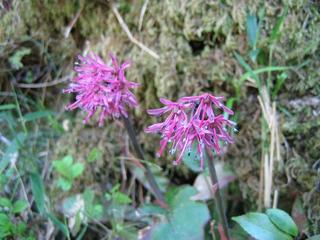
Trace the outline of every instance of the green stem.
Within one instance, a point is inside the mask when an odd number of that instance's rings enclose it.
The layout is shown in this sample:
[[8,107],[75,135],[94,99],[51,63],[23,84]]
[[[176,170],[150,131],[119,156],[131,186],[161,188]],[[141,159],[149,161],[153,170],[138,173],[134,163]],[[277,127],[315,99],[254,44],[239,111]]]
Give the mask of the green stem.
[[25,134],[29,133],[28,132],[26,127],[24,118],[23,118],[20,106],[17,95],[16,91],[13,84],[11,83],[12,90],[14,95],[15,102],[17,107],[17,110],[21,123]]
[[[148,165],[145,161],[142,161],[143,167],[144,165],[146,177],[154,194],[162,206],[166,206],[165,200],[163,196],[152,172]],[[144,160],[145,160],[144,154],[142,149],[136,137],[136,135],[132,124],[129,118],[123,117],[124,124],[134,148],[139,159]]]
[[[268,73],[267,81],[266,85],[267,84],[268,93],[272,92],[271,91],[271,70],[269,69]],[[269,57],[269,68],[272,66],[272,62],[273,50],[273,45],[270,46]]]
[[207,156],[209,156],[208,161],[208,166],[211,179],[212,183],[212,186],[216,186],[217,184],[217,189],[214,195],[216,209],[218,212],[220,220],[222,223],[223,229],[225,234],[227,238],[227,240],[230,240],[230,235],[228,227],[227,219],[225,213],[221,195],[219,187],[217,175],[214,164],[214,160],[212,156],[207,152]]

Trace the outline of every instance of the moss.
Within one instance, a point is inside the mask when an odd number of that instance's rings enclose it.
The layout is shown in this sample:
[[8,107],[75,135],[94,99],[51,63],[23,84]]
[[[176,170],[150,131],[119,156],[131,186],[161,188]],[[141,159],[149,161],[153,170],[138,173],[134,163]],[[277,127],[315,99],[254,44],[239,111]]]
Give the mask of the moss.
[[[0,22],[0,39],[2,43],[9,43],[1,53],[0,66],[8,68],[6,59],[25,43],[26,37],[43,45],[32,53],[37,56],[45,56],[45,61],[39,61],[37,65],[44,66],[51,62],[54,67],[48,76],[53,77],[70,74],[74,55],[83,50],[93,50],[106,58],[109,51],[113,51],[123,59],[130,58],[134,64],[128,71],[128,79],[142,83],[142,87],[136,91],[141,105],[134,113],[137,117],[136,126],[142,129],[155,120],[145,114],[145,109],[159,107],[158,97],[165,97],[175,99],[184,95],[196,94],[202,91],[210,91],[217,95],[236,96],[237,104],[234,108],[238,115],[239,133],[236,138],[236,144],[230,148],[225,160],[236,170],[247,209],[253,209],[257,202],[261,147],[261,125],[256,117],[260,114],[260,108],[256,98],[257,91],[250,86],[238,84],[238,79],[244,71],[235,59],[234,55],[236,51],[246,58],[249,48],[246,38],[246,11],[257,13],[264,7],[265,16],[261,24],[259,47],[262,53],[267,53],[269,45],[268,39],[278,17],[282,14],[285,5],[289,6],[280,40],[274,44],[273,64],[281,66],[294,66],[293,70],[287,72],[288,77],[277,98],[283,110],[280,117],[284,135],[290,147],[290,154],[283,145],[284,165],[286,169],[300,169],[298,174],[291,176],[299,186],[299,191],[309,197],[304,198],[306,206],[310,212],[309,218],[314,222],[319,209],[308,204],[315,201],[314,185],[315,175],[310,173],[310,165],[319,158],[319,118],[314,113],[317,109],[307,107],[301,110],[292,109],[287,104],[291,99],[320,95],[319,73],[319,45],[320,13],[316,2],[301,0],[265,1],[260,4],[255,1],[236,1],[230,0],[210,2],[206,1],[160,1],[149,3],[143,20],[142,31],[138,28],[141,9],[144,1],[120,1],[117,6],[125,21],[135,37],[160,55],[160,60],[154,59],[130,41],[107,4],[102,1],[60,1],[22,1],[14,0],[10,9],[4,12]],[[155,138],[141,134],[140,138],[147,152],[152,153],[158,147]],[[81,14],[67,39],[62,35],[80,8]],[[283,184],[286,175],[285,171],[278,169],[276,173]],[[74,152],[82,156],[88,154],[86,148],[78,147]],[[157,163],[161,165],[170,164],[172,159],[164,157]],[[50,107],[56,95],[48,93],[47,100]],[[115,139],[116,131],[110,131],[111,139]],[[72,138],[78,138],[79,130]],[[10,79],[8,74],[2,78]],[[42,77],[36,81],[45,81]]]

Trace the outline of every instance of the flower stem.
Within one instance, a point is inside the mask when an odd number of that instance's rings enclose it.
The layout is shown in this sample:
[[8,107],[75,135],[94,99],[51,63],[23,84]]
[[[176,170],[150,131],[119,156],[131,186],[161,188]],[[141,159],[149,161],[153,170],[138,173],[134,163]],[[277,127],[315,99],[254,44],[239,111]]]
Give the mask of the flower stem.
[[212,186],[217,186],[216,191],[214,195],[215,202],[216,208],[218,212],[220,220],[222,223],[223,229],[226,236],[228,240],[230,239],[230,235],[228,227],[227,219],[225,213],[221,195],[220,192],[218,180],[217,175],[214,164],[214,160],[212,155],[208,153],[208,150],[206,155],[209,156],[208,161],[208,166],[211,179],[212,183]]
[[[151,188],[157,199],[160,203],[162,206],[166,206],[165,200],[163,196],[152,172],[148,165],[145,161],[142,161],[143,167],[144,165],[146,177],[149,183]],[[123,120],[127,131],[131,141],[133,145],[133,147],[139,159],[145,160],[144,154],[142,149],[136,137],[134,129],[132,124],[129,118],[123,117]]]

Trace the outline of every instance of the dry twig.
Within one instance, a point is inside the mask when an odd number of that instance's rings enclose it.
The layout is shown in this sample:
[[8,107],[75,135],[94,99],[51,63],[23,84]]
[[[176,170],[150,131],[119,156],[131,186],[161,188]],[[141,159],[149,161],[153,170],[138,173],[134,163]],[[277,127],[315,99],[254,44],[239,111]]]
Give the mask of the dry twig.
[[139,46],[142,50],[146,52],[156,59],[158,59],[160,58],[159,55],[152,50],[150,49],[142,43],[140,42],[135,38],[134,37],[130,31],[116,7],[115,4],[112,4],[111,6],[112,10],[116,17],[120,25],[127,35],[130,41]]
[[57,85],[61,83],[67,82],[71,77],[70,75],[64,77],[60,79],[59,79],[49,82],[33,84],[27,84],[21,83],[17,84],[17,87],[22,88],[44,88],[53,86]]

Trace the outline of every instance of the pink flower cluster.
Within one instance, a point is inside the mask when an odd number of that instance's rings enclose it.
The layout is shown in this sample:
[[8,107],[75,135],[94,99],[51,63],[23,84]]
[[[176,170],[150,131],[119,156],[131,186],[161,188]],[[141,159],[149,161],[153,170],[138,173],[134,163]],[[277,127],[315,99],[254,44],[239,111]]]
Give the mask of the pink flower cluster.
[[76,101],[66,106],[67,110],[72,110],[79,108],[87,112],[88,113],[83,122],[87,123],[90,118],[98,111],[100,112],[99,122],[99,126],[103,126],[104,120],[108,117],[118,118],[121,116],[127,116],[126,106],[131,107],[136,107],[138,104],[135,95],[129,90],[136,87],[140,84],[133,82],[131,82],[126,79],[124,71],[131,65],[127,60],[123,64],[119,65],[117,58],[111,54],[110,55],[112,62],[112,66],[107,66],[100,57],[92,53],[87,56],[78,56],[79,63],[74,68],[77,74],[68,88],[64,90],[64,93],[76,93]]
[[225,128],[229,125],[233,130],[236,124],[224,117],[224,112],[232,116],[234,112],[221,103],[224,97],[216,97],[206,93],[199,96],[182,97],[176,103],[169,100],[162,98],[159,101],[165,105],[163,108],[147,110],[150,115],[159,116],[167,113],[168,115],[164,122],[153,124],[144,130],[148,133],[160,133],[162,137],[160,144],[160,149],[157,155],[161,156],[165,148],[168,144],[171,144],[171,148],[170,153],[173,154],[178,150],[178,155],[176,161],[173,163],[177,165],[180,163],[185,152],[190,152],[194,143],[197,143],[197,151],[199,155],[201,168],[203,168],[204,160],[205,148],[210,149],[214,149],[218,155],[221,151],[219,140],[227,143],[231,143],[234,141]]

